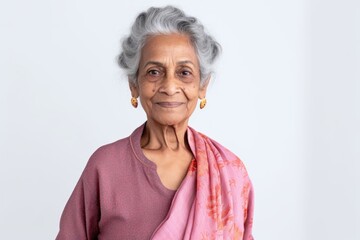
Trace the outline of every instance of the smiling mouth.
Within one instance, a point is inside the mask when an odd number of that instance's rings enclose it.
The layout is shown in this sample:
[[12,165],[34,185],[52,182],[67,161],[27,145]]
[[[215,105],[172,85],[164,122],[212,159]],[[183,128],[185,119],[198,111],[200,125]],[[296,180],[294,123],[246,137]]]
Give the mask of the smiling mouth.
[[157,102],[156,104],[162,107],[167,108],[175,108],[183,104],[182,102]]

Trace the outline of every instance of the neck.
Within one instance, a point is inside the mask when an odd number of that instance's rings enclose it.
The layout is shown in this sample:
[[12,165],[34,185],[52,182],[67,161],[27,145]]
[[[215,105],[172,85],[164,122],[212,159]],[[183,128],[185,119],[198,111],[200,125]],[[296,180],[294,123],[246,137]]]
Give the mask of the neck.
[[174,151],[182,149],[188,149],[188,144],[186,138],[186,132],[188,127],[187,122],[177,125],[163,125],[147,120],[146,127],[141,138],[141,144],[142,148],[154,150],[169,150]]

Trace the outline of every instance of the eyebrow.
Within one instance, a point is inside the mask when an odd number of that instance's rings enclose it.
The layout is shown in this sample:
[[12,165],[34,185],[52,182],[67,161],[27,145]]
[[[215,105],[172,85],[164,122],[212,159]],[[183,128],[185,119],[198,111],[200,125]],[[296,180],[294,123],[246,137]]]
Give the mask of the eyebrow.
[[194,66],[196,65],[191,61],[189,60],[183,60],[185,61],[181,61],[177,62],[177,64],[182,65],[186,64],[190,64]]
[[[160,62],[156,61],[149,61],[142,67],[144,68],[149,65],[156,65],[162,67],[164,67],[164,64]],[[179,65],[190,64],[194,66],[196,65],[191,61],[189,60],[185,60],[183,61],[178,61],[177,64]]]
[[165,66],[160,62],[154,61],[150,61],[146,62],[146,64],[142,67],[144,68],[149,65],[156,65],[161,67]]

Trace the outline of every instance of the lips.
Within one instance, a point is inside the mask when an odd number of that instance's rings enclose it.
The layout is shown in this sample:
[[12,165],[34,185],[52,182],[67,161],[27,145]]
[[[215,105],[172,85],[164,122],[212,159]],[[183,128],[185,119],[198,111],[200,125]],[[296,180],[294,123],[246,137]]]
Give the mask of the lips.
[[160,107],[169,108],[175,108],[180,106],[185,103],[181,102],[157,102],[156,104],[160,106]]

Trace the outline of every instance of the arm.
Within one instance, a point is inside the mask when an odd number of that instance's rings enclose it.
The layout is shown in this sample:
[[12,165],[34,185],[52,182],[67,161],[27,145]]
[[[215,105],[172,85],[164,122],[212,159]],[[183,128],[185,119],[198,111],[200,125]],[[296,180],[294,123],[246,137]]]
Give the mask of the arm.
[[100,216],[97,177],[96,171],[92,171],[91,167],[87,166],[84,171],[66,205],[61,217],[60,224],[60,230],[55,240],[88,240],[97,239],[98,231],[98,222]]
[[253,213],[254,215],[254,196],[252,184],[251,185],[248,201],[247,213],[246,220],[244,224],[244,233],[243,240],[252,240],[254,239],[252,235]]

